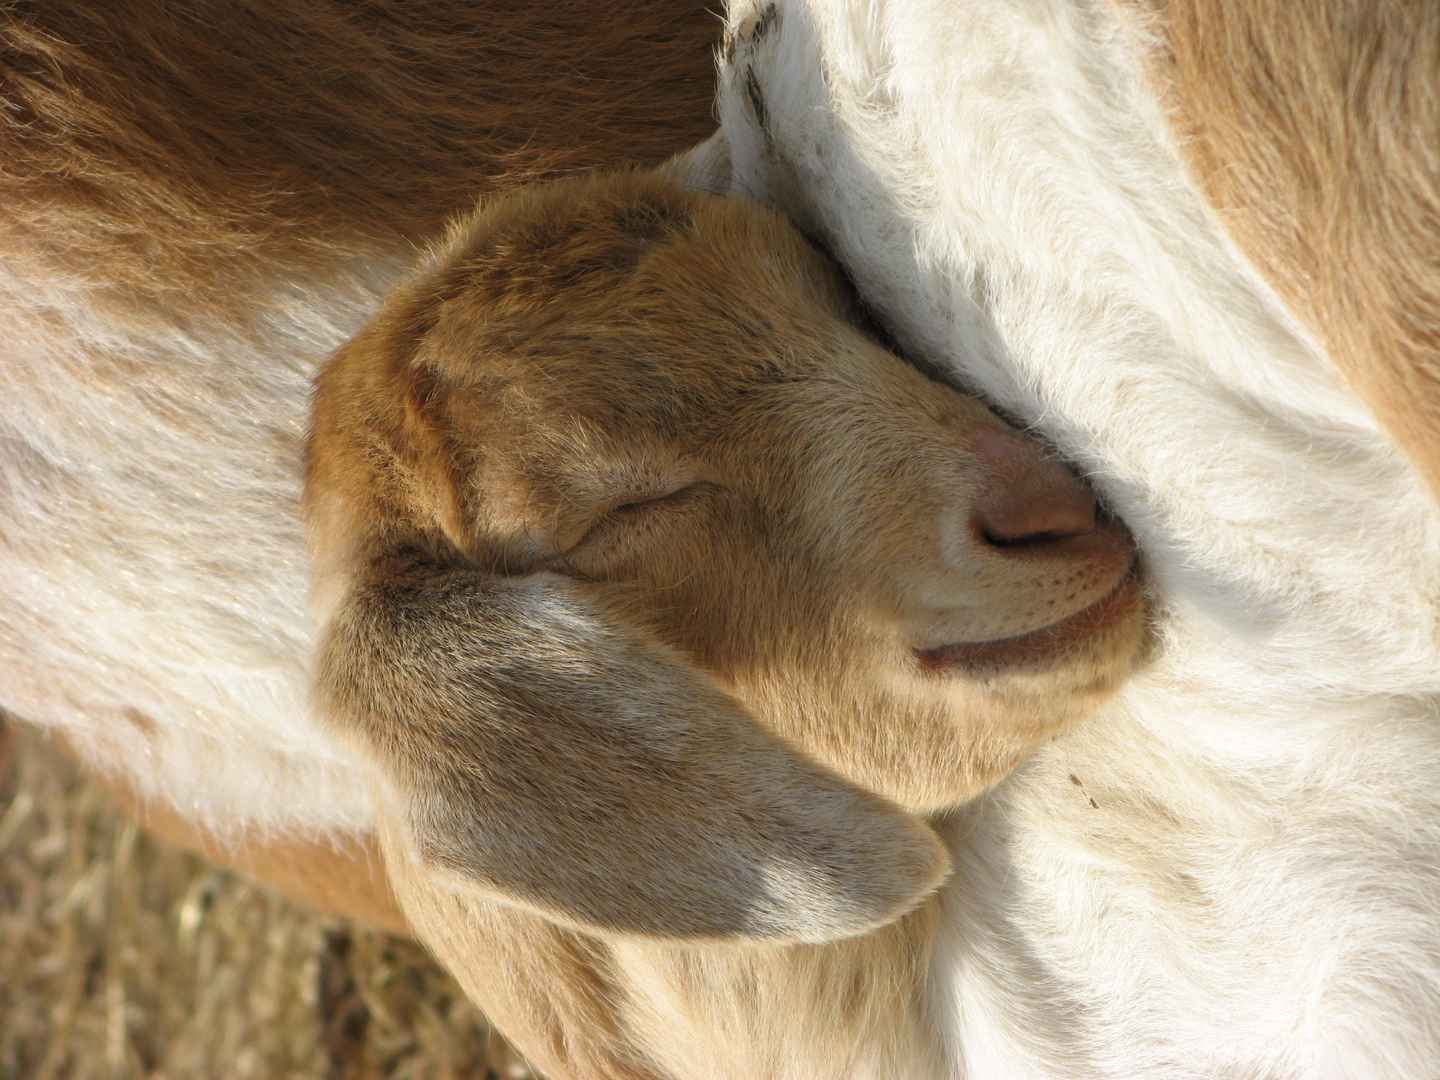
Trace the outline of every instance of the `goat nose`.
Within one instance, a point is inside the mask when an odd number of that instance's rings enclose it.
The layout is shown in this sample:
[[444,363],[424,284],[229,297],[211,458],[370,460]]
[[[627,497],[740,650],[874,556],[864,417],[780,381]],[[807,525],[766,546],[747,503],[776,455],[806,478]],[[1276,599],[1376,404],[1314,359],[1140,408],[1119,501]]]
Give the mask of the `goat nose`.
[[997,548],[1021,548],[1088,535],[1098,527],[1095,500],[1084,484],[1051,455],[1011,434],[986,430],[976,433],[976,446],[994,465],[989,491],[976,509],[972,522],[976,535],[988,545]]
[[997,547],[1018,547],[1086,535],[1094,531],[1096,519],[1094,502],[1082,493],[1067,505],[1003,504],[977,514],[976,523],[979,533],[988,544]]

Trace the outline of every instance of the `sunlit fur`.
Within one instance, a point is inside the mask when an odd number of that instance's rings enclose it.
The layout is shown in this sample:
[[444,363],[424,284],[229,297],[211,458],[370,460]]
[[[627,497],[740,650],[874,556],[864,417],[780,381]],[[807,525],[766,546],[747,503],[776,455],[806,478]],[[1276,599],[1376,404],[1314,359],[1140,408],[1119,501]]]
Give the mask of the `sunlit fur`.
[[[1141,4],[967,2],[733,5],[721,108],[743,189],[785,206],[835,251],[909,353],[952,367],[1078,458],[1133,527],[1164,602],[1162,659],[1099,717],[1067,733],[947,830],[959,870],[935,905],[938,960],[886,968],[921,1004],[848,1042],[802,992],[802,965],[720,1018],[665,990],[697,969],[693,957],[663,976],[646,962],[643,1001],[596,979],[574,994],[601,1032],[631,999],[681,1074],[927,1077],[1432,1077],[1437,1070],[1434,679],[1436,522],[1416,480],[1329,369],[1333,358],[1421,469],[1428,465],[1424,342],[1433,329],[1432,182],[1433,4],[1165,4],[1169,24]],[[362,323],[438,223],[488,186],[570,167],[656,159],[707,132],[710,14],[691,4],[83,4],[52,1],[6,7],[0,215],[1,651],[6,706],[67,731],[80,754],[208,830],[234,836],[365,831],[373,815],[354,760],[317,731],[301,704],[312,629],[302,610],[307,571],[295,506],[302,419],[314,366]],[[545,988],[544,953],[595,969],[569,932],[512,911],[533,928],[495,931],[502,974]],[[566,21],[534,49],[485,50],[490,19]],[[724,154],[703,186],[729,187]],[[731,1072],[721,1044],[754,1065]]]
[[[377,767],[388,865],[407,917],[523,1049],[553,1076],[612,1076],[626,1057],[658,1060],[682,1076],[736,1075],[823,1049],[848,1075],[883,1074],[925,1043],[916,973],[928,950],[933,911],[920,912],[869,939],[821,948],[763,943],[847,938],[894,921],[934,889],[944,859],[925,826],[810,765],[809,758],[916,813],[952,809],[1009,772],[1040,740],[1100,707],[1130,668],[1141,634],[1128,535],[1096,515],[1090,497],[1065,468],[974,400],[932,381],[866,336],[839,276],[786,222],[743,201],[696,195],[649,174],[625,174],[542,189],[481,208],[325,367],[318,382],[308,492],[319,601],[328,624],[318,666],[319,700],[334,727]],[[649,1008],[683,1009],[715,1035],[707,1046],[671,1037]],[[601,1024],[575,1002],[598,980],[615,1011]],[[544,926],[525,909],[591,936]],[[716,948],[689,939],[762,943]]]
[[1440,168],[1440,8],[1432,3],[1338,0],[1292,5],[1274,0],[1190,0],[1160,4],[1138,0],[1120,6],[1145,64],[1143,72],[1162,104],[1187,173],[1225,231],[1325,352],[1440,498]]
[[[286,2],[108,3],[50,0],[0,10],[5,125],[0,126],[0,517],[0,663],[7,709],[56,731],[163,832],[301,897],[397,928],[403,925],[372,860],[373,798],[355,756],[318,728],[305,701],[314,628],[304,609],[309,570],[299,523],[300,447],[312,376],[322,357],[354,333],[447,217],[482,193],[577,169],[657,161],[709,132],[714,17],[703,5],[664,0],[617,3]],[[531,930],[505,926],[487,953],[474,938],[466,957],[506,957],[517,985],[545,990],[492,1004],[518,1032],[565,1033],[565,1052],[583,1057],[643,1043],[697,1056],[686,1068],[726,1068],[705,1046],[726,1045],[741,1059],[861,1056],[908,1062],[926,1038],[910,991],[925,936],[892,953],[885,931],[843,947],[875,954],[859,967],[900,1013],[853,1011],[831,991],[848,978],[826,950],[777,953],[765,996],[711,995],[732,1014],[697,1040],[669,1017],[697,1001],[642,963],[624,981],[646,978],[643,1019],[605,1020],[623,994],[567,994],[535,939],[566,941],[571,933],[512,910]],[[549,999],[586,1001],[596,1015],[575,1026],[562,1005],[536,1030],[526,1016]],[[585,1043],[575,1032],[627,1031],[618,1042]],[[683,988],[696,954],[681,952],[675,977]],[[588,986],[597,978],[584,962],[566,969]],[[771,1007],[805,984],[789,1014]]]
[[[1430,472],[1440,453],[1420,420],[1435,408],[1423,345],[1433,331],[1435,168],[1433,4],[1299,5],[1165,4],[1151,20],[1124,4],[817,0],[732,7],[719,106],[738,187],[791,214],[838,256],[881,321],[905,349],[959,375],[1073,455],[1131,527],[1159,594],[1160,655],[1101,715],[1057,738],[946,831],[958,868],[943,891],[929,1002],[946,1050],[937,1074],[992,1078],[1433,1077],[1440,1071],[1440,676],[1440,520],[1397,443]],[[1345,384],[1346,371],[1394,438]]]
[[0,590],[0,703],[25,720],[59,728],[87,762],[226,841],[363,832],[373,820],[368,796],[348,756],[317,730],[305,702],[313,627],[306,609],[309,569],[298,512],[301,446],[312,377],[322,358],[353,333],[448,218],[485,192],[579,169],[658,161],[710,133],[716,15],[692,0],[473,3],[468,0],[196,0],[49,0],[0,8]]

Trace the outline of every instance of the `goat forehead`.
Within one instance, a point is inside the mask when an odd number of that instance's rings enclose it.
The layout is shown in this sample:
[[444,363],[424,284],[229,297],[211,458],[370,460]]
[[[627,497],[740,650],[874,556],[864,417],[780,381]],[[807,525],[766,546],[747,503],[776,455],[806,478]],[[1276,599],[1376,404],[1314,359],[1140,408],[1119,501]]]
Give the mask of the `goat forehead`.
[[777,495],[799,483],[832,486],[899,472],[916,479],[932,474],[938,459],[947,475],[965,461],[953,453],[953,437],[942,424],[946,409],[969,416],[983,407],[908,370],[900,359],[879,352],[856,370],[838,360],[822,363],[804,376],[732,378],[676,386],[657,379],[642,392],[615,381],[599,380],[592,395],[563,380],[542,380],[551,390],[543,403],[528,402],[499,451],[514,462],[538,495],[578,506],[615,498],[642,497],[701,481]]
[[794,335],[786,342],[771,343],[728,333],[696,334],[693,330],[613,325],[596,329],[575,328],[562,335],[550,334],[492,358],[487,377],[476,381],[483,394],[488,392],[502,412],[536,426],[581,431],[598,428],[640,432],[650,429],[674,439],[729,423],[742,413],[761,414],[768,408],[783,408],[799,385],[840,375],[842,363],[830,360],[825,345]]
[[460,370],[487,357],[509,356],[517,360],[515,378],[534,376],[597,389],[596,380],[615,380],[633,388],[696,388],[786,376],[850,326],[830,283],[817,267],[759,246],[763,237],[738,246],[732,237],[721,237],[708,249],[702,238],[658,242],[633,266],[581,274],[561,262],[524,259],[480,275],[463,264],[431,286],[437,318],[428,338]]
[[646,372],[633,382],[601,375],[588,387],[563,386],[542,403],[531,402],[517,430],[516,446],[536,450],[543,445],[558,458],[614,469],[670,469],[676,460],[732,464],[762,458],[775,462],[813,456],[834,440],[844,440],[852,457],[866,458],[871,450],[925,438],[921,401],[858,384],[855,372],[839,365],[786,375],[769,370],[728,371],[711,378],[673,378],[673,372]]
[[471,247],[457,249],[429,281],[435,299],[448,306],[481,310],[530,328],[570,324],[578,311],[580,321],[636,317],[674,326],[674,312],[684,310],[693,325],[701,326],[735,312],[752,311],[760,320],[798,298],[811,301],[834,290],[830,275],[812,254],[796,249],[796,238],[776,229],[703,228],[682,232],[672,228],[621,230],[593,222],[583,208],[561,207],[548,219],[501,228],[497,236],[482,231]]

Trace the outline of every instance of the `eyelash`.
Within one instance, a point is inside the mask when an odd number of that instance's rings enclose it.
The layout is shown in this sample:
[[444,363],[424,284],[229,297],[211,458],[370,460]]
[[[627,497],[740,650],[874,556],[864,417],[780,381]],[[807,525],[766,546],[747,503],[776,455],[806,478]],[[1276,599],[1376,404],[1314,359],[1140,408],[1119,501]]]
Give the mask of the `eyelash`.
[[714,486],[697,482],[657,497],[637,500],[614,507],[595,522],[576,546],[581,548],[601,538],[608,529],[625,521],[646,517],[651,510],[670,508],[677,509],[693,501],[696,496]]
[[689,484],[662,495],[637,500],[619,505],[613,508],[609,513],[632,513],[646,508],[673,502],[681,501],[692,493],[699,484]]

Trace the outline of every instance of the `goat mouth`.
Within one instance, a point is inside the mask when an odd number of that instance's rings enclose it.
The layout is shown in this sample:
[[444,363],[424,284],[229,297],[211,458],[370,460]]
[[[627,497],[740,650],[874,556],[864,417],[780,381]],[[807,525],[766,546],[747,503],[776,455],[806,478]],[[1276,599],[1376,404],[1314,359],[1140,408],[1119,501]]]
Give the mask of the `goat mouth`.
[[1089,651],[1086,646],[1132,616],[1140,605],[1141,591],[1133,566],[1119,580],[1109,592],[1083,609],[1044,627],[1012,637],[976,642],[963,642],[913,650],[922,673],[939,673],[952,670],[962,670],[970,674],[1001,668],[1050,665]]

